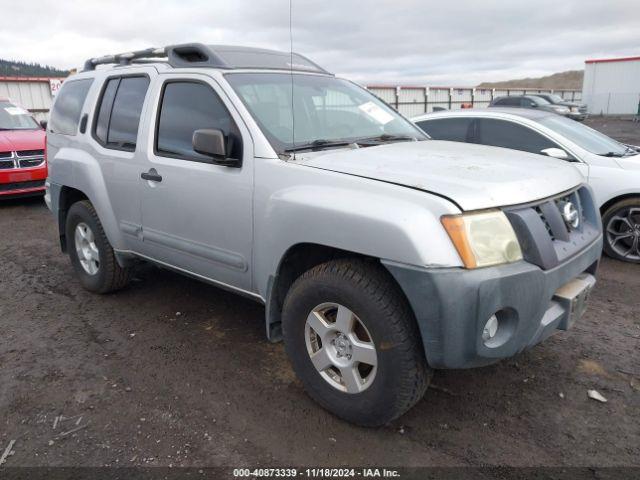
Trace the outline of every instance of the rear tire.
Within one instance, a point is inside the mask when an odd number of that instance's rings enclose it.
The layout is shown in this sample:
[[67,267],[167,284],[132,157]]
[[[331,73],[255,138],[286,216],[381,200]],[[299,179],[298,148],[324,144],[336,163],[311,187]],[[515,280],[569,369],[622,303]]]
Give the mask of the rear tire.
[[310,396],[322,406],[339,417],[361,426],[381,426],[402,415],[421,399],[431,378],[431,371],[427,364],[414,315],[403,294],[387,272],[378,264],[358,259],[343,259],[321,264],[306,272],[294,282],[285,299],[283,310],[283,334],[287,353],[295,371]]
[[87,290],[97,293],[107,293],[121,289],[129,282],[131,274],[131,268],[123,268],[117,263],[114,252],[105,234],[97,214],[92,204],[87,200],[82,200],[72,205],[68,212],[66,222],[66,229],[67,249],[71,262],[82,285]]
[[603,216],[604,246],[605,253],[612,258],[622,261],[633,263],[640,263],[640,197],[636,197],[620,201],[609,207],[605,212]]

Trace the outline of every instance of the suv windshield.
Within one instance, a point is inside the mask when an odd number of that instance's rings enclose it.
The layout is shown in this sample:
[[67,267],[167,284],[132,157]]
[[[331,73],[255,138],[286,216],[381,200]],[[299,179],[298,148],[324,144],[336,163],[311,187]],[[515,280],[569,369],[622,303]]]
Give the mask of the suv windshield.
[[[401,140],[422,140],[428,138],[412,124],[368,91],[348,81],[327,76],[281,73],[232,73],[225,76],[250,112],[278,154],[292,149],[332,147],[360,141],[368,143]],[[292,110],[292,95],[296,106]]]
[[0,130],[26,130],[39,129],[40,127],[31,114],[27,111],[8,102],[0,101]]
[[629,153],[629,148],[622,144],[599,132],[578,122],[559,116],[553,115],[538,119],[539,123],[559,133],[586,150],[597,155],[612,156],[623,156]]

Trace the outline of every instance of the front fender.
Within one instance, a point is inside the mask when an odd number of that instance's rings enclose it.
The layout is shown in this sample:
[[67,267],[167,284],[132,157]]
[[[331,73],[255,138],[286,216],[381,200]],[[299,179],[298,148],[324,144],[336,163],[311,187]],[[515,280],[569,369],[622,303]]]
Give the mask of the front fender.
[[[301,243],[316,244],[414,266],[448,267],[461,266],[459,257],[440,222],[441,215],[460,212],[455,206],[446,200],[424,192],[383,182],[276,161],[282,165],[265,161],[256,167],[255,231],[254,252],[254,280],[256,290],[266,299],[269,279],[276,275],[280,262],[290,248]],[[261,177],[269,178],[264,184],[276,184],[277,188],[268,192],[259,187]],[[283,170],[275,176],[273,170]]]

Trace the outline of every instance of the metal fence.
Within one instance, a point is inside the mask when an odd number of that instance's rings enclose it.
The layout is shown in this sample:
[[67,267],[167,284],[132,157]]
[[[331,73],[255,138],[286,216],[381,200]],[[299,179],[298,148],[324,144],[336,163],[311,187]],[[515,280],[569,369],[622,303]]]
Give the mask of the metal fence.
[[[366,87],[405,116],[410,117],[433,111],[435,108],[458,109],[464,106],[485,107],[495,98],[500,96],[519,95],[530,93],[555,93],[567,100],[574,101],[582,101],[582,92],[578,90],[557,90],[529,88],[525,89],[490,89],[461,87],[374,86]],[[55,86],[59,87],[60,79],[51,79],[44,77],[21,78],[17,77],[0,77],[0,97],[8,97],[21,106],[30,110],[39,120],[46,118],[52,103]],[[597,112],[593,108],[591,113],[605,113],[618,110],[613,108],[617,103],[617,98],[606,97],[598,106]]]
[[503,96],[539,93],[554,93],[569,101],[582,101],[582,90],[559,90],[528,88],[524,89],[508,88],[509,89],[499,88],[490,89],[463,87],[424,87],[384,86],[373,85],[366,88],[407,117],[412,117],[441,108],[449,110],[464,108],[462,106],[475,107],[486,107],[495,98]]

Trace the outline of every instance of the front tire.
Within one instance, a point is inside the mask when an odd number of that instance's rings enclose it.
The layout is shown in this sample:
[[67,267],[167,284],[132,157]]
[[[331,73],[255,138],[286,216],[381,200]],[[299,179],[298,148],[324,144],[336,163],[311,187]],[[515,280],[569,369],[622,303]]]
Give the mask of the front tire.
[[67,213],[66,227],[67,250],[73,267],[83,287],[91,292],[100,293],[107,293],[121,289],[129,282],[131,272],[130,268],[123,268],[117,263],[114,252],[105,234],[97,214],[92,204],[87,200],[83,200],[72,205]]
[[343,259],[321,264],[308,271],[295,281],[285,299],[283,310],[283,334],[287,353],[295,371],[309,395],[323,407],[347,421],[364,426],[381,426],[400,416],[422,398],[431,377],[431,371],[427,365],[414,316],[404,296],[387,272],[378,264],[357,259]]
[[623,261],[633,263],[640,263],[640,198],[630,198],[616,203],[607,209],[603,216],[604,244],[604,250],[606,254],[612,258]]

